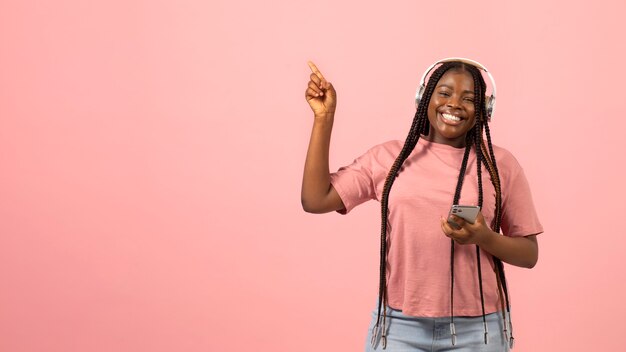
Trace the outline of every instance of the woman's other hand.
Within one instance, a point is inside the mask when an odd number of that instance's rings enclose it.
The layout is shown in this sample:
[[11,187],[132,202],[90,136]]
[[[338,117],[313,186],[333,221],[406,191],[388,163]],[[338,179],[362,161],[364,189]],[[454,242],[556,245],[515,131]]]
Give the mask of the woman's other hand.
[[450,215],[449,219],[458,225],[458,229],[455,229],[447,220],[442,217],[441,220],[441,224],[442,230],[446,236],[452,239],[459,244],[476,244],[480,245],[492,232],[485,222],[485,219],[481,211],[479,212],[474,223],[470,223],[459,217],[454,215]]
[[480,211],[477,216],[476,221],[472,224],[459,217],[452,215],[451,220],[460,226],[456,230],[442,216],[441,221],[441,228],[445,235],[460,244],[476,244],[483,250],[497,257],[503,261],[516,266],[528,268],[532,268],[536,265],[538,258],[538,246],[536,234],[520,237],[511,237],[501,235],[491,230],[485,222],[484,217]]

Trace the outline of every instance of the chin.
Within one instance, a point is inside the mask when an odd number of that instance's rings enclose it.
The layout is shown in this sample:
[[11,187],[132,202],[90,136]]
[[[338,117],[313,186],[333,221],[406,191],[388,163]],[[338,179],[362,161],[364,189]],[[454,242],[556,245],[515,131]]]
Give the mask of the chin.
[[466,136],[466,135],[468,131],[464,130],[460,131],[458,129],[452,130],[451,130],[450,126],[446,125],[445,128],[441,128],[436,131],[436,133],[443,137],[447,139],[457,139]]

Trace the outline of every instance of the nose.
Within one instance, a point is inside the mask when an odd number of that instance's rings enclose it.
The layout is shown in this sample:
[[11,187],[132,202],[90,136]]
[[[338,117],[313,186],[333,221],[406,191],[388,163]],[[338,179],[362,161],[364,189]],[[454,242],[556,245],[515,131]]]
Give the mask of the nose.
[[461,104],[460,103],[460,97],[456,96],[458,95],[453,95],[451,96],[450,96],[446,104],[449,107],[455,108],[459,108]]

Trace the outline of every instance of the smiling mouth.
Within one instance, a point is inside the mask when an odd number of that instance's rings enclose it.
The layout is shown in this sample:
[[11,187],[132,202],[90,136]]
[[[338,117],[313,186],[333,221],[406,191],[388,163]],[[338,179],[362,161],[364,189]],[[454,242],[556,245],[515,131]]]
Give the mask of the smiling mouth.
[[461,118],[457,116],[449,114],[443,113],[441,114],[444,119],[451,121],[461,121]]
[[438,113],[438,114],[443,122],[450,125],[457,125],[461,123],[464,119],[464,118],[450,114],[446,113]]

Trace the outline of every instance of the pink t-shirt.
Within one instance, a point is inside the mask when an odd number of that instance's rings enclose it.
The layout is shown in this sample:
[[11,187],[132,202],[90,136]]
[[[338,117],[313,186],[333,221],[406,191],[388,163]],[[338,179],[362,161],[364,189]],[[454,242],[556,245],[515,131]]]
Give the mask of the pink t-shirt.
[[[440,216],[446,217],[452,202],[465,149],[436,143],[420,138],[415,148],[403,165],[391,190],[389,200],[388,263],[387,267],[388,305],[410,316],[441,317],[450,315],[450,239],[443,234],[440,224]],[[331,174],[331,182],[343,201],[345,209],[338,212],[345,214],[361,203],[371,199],[380,201],[386,176],[403,146],[403,141],[396,140],[377,145],[348,165]],[[536,214],[527,180],[520,165],[509,151],[493,146],[502,185],[503,208],[502,231],[505,236],[525,236],[542,233],[543,229]],[[455,245],[454,316],[477,316],[482,314],[478,278],[475,245]],[[498,295],[493,263],[485,252],[481,250],[481,261],[486,313],[498,311]],[[471,151],[459,204],[466,205],[478,205],[478,190],[475,152]],[[488,225],[493,220],[495,206],[495,191],[488,172],[483,165],[482,169],[483,187],[483,204],[482,211]]]

